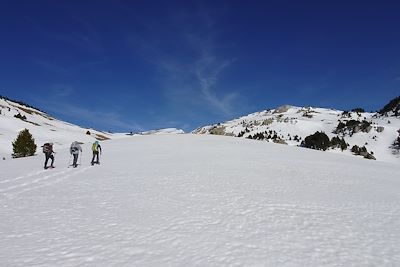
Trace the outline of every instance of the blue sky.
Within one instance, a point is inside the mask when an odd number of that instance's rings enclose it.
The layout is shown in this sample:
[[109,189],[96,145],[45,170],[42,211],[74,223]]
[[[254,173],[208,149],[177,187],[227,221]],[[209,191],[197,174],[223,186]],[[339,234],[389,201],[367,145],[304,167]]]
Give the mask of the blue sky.
[[188,131],[200,126],[221,121],[284,104],[316,106],[346,110],[359,107],[374,111],[379,109],[394,97],[400,95],[400,2],[391,1],[145,1],[104,0],[92,1],[34,1],[2,0],[0,4],[0,94],[30,103],[59,118],[82,125],[113,131],[132,131],[171,127],[181,128]]

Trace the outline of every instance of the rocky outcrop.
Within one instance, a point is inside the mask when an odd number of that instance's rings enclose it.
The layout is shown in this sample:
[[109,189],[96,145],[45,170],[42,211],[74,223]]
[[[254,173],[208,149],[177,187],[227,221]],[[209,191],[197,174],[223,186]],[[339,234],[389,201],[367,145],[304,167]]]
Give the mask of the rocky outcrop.
[[361,132],[369,133],[373,127],[371,126],[371,122],[365,121],[367,120],[362,121],[354,120],[349,120],[345,122],[346,123],[339,121],[338,125],[334,131],[335,134],[341,134],[345,135],[348,134],[351,136],[356,133]]
[[292,106],[288,105],[285,105],[281,106],[275,109],[275,112],[274,110],[273,114],[278,114],[287,112]]
[[380,114],[382,115],[389,116],[393,116],[400,117],[400,95],[392,100],[386,105],[385,104],[384,108],[379,111]]
[[273,118],[267,118],[269,119],[265,119],[262,124],[264,126],[266,126],[272,124],[274,120]]
[[359,155],[365,158],[366,159],[376,160],[375,156],[372,154],[375,154],[371,151],[372,152],[368,152],[366,147],[365,146],[361,147],[354,145],[351,150],[355,155]]
[[227,134],[225,132],[226,127],[224,126],[218,126],[211,128],[209,132],[210,134],[215,135],[223,135]]

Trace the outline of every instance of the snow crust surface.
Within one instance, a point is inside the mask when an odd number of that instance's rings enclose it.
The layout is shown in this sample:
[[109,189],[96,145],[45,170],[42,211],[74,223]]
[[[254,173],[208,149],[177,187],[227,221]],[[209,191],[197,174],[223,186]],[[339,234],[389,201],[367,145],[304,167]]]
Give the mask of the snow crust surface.
[[103,152],[100,165],[90,166],[90,148],[85,144],[81,165],[76,168],[67,168],[69,157],[67,149],[60,149],[56,155],[56,169],[42,170],[43,156],[0,161],[0,266],[310,266],[400,266],[400,165],[366,160],[359,158],[237,138],[203,135],[154,135],[128,137],[123,139],[102,142]]

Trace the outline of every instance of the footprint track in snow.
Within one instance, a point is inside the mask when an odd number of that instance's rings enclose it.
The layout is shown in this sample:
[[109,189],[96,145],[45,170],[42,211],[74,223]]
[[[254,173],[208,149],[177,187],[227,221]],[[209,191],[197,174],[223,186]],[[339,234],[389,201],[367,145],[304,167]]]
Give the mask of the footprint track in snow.
[[[64,171],[60,171],[56,173],[45,176],[41,178],[37,178],[29,182],[25,182],[21,184],[14,186],[6,188],[0,191],[7,199],[12,199],[16,196],[28,191],[31,191],[40,188],[53,185],[58,183],[72,176],[74,176],[85,171],[91,167],[86,167],[78,170],[71,170],[69,169]],[[51,179],[50,182],[45,182],[54,177],[57,179]],[[67,173],[67,175],[63,175]],[[19,189],[21,190],[14,190]]]
[[[3,193],[11,191],[18,188],[28,186],[32,184],[38,183],[44,180],[46,180],[55,176],[60,175],[61,175],[67,172],[67,170],[65,171],[61,171],[50,174],[43,177],[41,177],[38,175],[43,173],[42,172],[38,172],[36,176],[38,176],[39,177],[35,177],[35,175],[31,175],[28,177],[25,178],[30,178],[30,180],[26,179],[23,180],[22,183],[5,188],[0,189],[0,193]],[[18,179],[14,179],[15,182]]]
[[32,172],[26,175],[22,175],[12,179],[8,179],[0,181],[0,184],[8,183],[17,181],[23,179],[29,178],[33,176],[38,175],[42,173],[46,172],[46,170],[42,170],[38,171]]

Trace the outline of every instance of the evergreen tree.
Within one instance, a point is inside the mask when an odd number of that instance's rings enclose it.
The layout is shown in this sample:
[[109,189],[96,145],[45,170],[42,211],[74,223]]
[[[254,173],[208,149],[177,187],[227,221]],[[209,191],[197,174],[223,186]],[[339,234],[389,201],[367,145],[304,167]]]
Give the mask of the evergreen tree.
[[12,143],[13,147],[13,152],[12,157],[15,158],[30,156],[34,155],[36,151],[37,145],[36,147],[35,141],[31,134],[30,134],[28,129],[23,129],[19,134],[15,141]]

